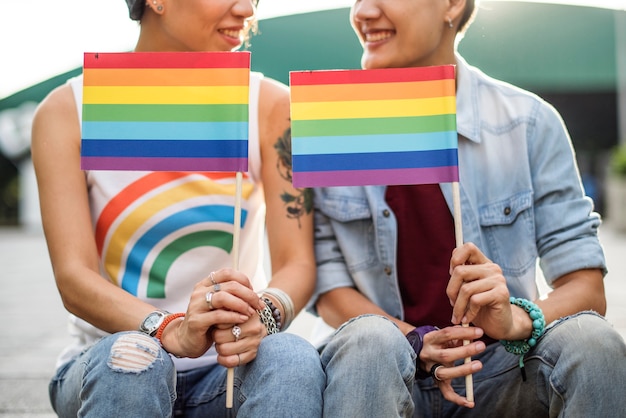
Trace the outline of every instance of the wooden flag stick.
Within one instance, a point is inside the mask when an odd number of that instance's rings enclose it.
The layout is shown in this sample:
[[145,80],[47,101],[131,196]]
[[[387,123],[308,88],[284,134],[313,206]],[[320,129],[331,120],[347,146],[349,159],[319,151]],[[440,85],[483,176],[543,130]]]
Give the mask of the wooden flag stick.
[[[452,185],[453,198],[454,216],[455,234],[456,246],[457,248],[463,245],[463,239],[461,211],[459,182],[453,182]],[[466,397],[469,402],[474,402],[473,385],[473,379],[471,374],[466,376]],[[471,362],[471,357],[466,357],[464,362],[467,363]],[[463,340],[463,345],[467,345],[471,342],[468,340]],[[463,322],[462,327],[467,327],[470,325]]]
[[[240,236],[241,214],[242,186],[242,172],[236,172],[236,186],[235,199],[234,218],[233,241],[233,248],[232,252],[233,256],[233,270],[239,270],[239,244]],[[226,405],[226,409],[232,409],[233,405],[234,379],[234,368],[228,368],[227,371]]]

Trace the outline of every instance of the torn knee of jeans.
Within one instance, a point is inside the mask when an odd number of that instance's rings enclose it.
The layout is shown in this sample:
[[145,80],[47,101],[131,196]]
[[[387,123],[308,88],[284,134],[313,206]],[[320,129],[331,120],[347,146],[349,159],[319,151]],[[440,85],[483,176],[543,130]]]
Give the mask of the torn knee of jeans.
[[116,371],[127,373],[139,373],[149,369],[158,358],[160,354],[160,346],[154,339],[144,334],[138,333],[128,333],[120,336],[112,345],[108,364],[110,368]]

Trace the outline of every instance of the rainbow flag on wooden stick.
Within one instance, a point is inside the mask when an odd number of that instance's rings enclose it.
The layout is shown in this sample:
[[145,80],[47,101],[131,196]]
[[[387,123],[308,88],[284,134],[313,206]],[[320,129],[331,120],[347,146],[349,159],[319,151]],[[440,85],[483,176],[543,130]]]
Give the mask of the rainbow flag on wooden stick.
[[172,52],[138,53],[84,53],[81,169],[98,170],[202,171],[225,171],[246,172],[248,165],[248,100],[250,65],[250,52]]
[[292,135],[293,181],[294,187],[308,187],[442,183],[458,181],[458,146],[456,126],[455,73],[454,65],[390,69],[310,71],[290,72]]

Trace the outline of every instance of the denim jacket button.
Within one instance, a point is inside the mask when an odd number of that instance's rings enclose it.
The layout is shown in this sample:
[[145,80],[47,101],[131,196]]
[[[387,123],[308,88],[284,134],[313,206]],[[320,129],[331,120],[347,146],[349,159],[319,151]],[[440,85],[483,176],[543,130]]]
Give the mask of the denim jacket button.
[[510,207],[506,207],[503,212],[505,216],[506,215],[507,216],[511,214],[511,209]]
[[390,216],[390,211],[388,209],[384,209],[386,210],[382,210],[384,211],[382,212],[384,217],[386,218]]

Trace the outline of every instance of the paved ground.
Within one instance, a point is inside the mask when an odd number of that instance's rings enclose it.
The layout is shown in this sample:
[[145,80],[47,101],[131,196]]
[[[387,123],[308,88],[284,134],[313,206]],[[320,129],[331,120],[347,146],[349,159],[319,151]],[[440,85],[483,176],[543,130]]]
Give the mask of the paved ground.
[[[47,383],[53,372],[56,356],[69,341],[66,330],[66,315],[55,286],[42,232],[8,228],[0,228],[0,317],[3,325],[0,340],[0,417],[29,418],[55,417],[50,407],[47,395]],[[601,237],[605,246],[610,272],[606,279],[608,302],[608,318],[626,339],[626,257],[626,235],[616,233],[606,223],[602,230]],[[303,316],[294,323],[294,332],[307,336],[311,317]]]

